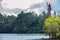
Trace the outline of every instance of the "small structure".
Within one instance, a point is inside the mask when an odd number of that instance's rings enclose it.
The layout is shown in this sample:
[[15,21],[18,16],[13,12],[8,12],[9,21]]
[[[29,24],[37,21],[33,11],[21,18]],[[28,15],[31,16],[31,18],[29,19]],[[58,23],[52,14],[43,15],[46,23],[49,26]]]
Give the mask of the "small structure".
[[50,4],[48,4],[48,10],[47,8],[48,12],[48,15],[51,16],[51,11],[52,9]]
[[51,9],[52,11],[51,6],[52,5],[48,4],[48,9],[47,9],[49,14],[50,12],[51,14]]

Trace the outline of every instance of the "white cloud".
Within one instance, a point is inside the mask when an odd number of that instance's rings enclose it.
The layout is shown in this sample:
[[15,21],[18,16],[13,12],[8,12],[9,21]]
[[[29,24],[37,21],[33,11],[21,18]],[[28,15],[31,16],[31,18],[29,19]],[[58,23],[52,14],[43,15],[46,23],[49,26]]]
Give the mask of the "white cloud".
[[[8,15],[15,15],[19,13],[20,13],[20,12],[22,9],[26,11],[26,10],[31,11],[35,11],[37,14],[38,16],[44,9],[44,4],[45,6],[47,2],[52,3],[56,3],[56,0],[0,0],[0,12],[1,12]],[[2,2],[1,3],[1,1],[2,1]],[[39,9],[39,10],[38,11],[38,9]]]
[[44,7],[40,7],[42,8],[38,8],[34,9],[34,10],[39,17],[39,13],[40,14],[44,11]]
[[58,1],[56,0],[46,0],[46,2],[54,4]]
[[26,9],[28,8],[33,4],[41,3],[45,0],[3,0],[2,2],[2,6],[8,8],[12,9],[15,8]]
[[2,13],[3,17],[4,15],[9,16],[13,16],[11,15],[17,16],[17,14],[13,13],[9,13],[4,12]]

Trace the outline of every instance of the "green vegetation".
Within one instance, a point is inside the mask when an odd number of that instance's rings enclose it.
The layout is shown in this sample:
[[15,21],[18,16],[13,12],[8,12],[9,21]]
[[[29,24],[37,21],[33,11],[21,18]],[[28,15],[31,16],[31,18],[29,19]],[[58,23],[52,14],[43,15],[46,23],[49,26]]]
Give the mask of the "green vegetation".
[[43,28],[44,22],[47,16],[45,12],[44,11],[40,14],[42,15],[36,16],[38,15],[33,12],[24,13],[23,11],[16,17],[12,15],[13,16],[8,16],[4,15],[4,16],[0,14],[0,33],[43,33],[42,29],[43,31]]
[[60,36],[60,17],[49,17],[45,20],[44,24],[45,22],[44,27],[44,32],[48,34],[49,34],[50,37],[55,38],[59,36]]
[[47,13],[44,12],[44,11],[38,16],[36,16],[38,15],[33,12],[24,13],[23,11],[16,17],[12,15],[13,16],[8,16],[4,15],[4,17],[0,12],[0,33],[28,33],[26,34],[31,33],[42,33],[46,32],[45,33],[50,35],[48,36],[55,38],[60,36],[60,17],[56,17],[56,16],[53,17]]

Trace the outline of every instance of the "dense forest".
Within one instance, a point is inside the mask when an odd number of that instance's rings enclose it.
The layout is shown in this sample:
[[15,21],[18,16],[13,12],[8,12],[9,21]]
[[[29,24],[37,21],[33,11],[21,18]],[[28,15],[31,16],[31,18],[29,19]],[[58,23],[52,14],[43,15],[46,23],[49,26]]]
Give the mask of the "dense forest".
[[12,15],[13,16],[8,16],[4,15],[4,17],[0,12],[0,33],[43,33],[43,28],[44,22],[47,17],[47,12],[46,14],[44,10],[39,16],[36,16],[38,15],[33,12],[24,13],[23,10],[20,14],[19,13],[17,17],[16,17]]
[[55,38],[60,37],[60,18],[59,14],[56,18],[56,12],[54,12],[54,16],[50,16],[52,15],[49,13],[45,13],[45,11],[42,12],[39,16],[34,12],[30,12],[24,13],[22,10],[20,14],[19,13],[17,17],[13,15],[12,16],[8,16],[4,15],[4,17],[0,12],[0,33],[13,33],[26,34],[30,34],[43,33],[48,34],[50,38]]

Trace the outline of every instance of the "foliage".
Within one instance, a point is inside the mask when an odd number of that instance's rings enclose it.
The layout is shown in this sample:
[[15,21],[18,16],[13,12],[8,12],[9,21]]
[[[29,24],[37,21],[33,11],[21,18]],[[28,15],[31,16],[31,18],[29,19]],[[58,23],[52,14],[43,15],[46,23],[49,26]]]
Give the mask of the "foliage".
[[0,33],[43,33],[43,30],[42,32],[43,28],[44,22],[47,16],[45,12],[44,11],[38,16],[36,16],[38,15],[33,12],[24,13],[23,10],[20,14],[19,13],[17,17],[16,17],[12,15],[13,16],[8,16],[4,15],[4,17],[1,13],[0,16]]
[[44,26],[44,30],[45,32],[53,37],[56,37],[60,35],[60,17],[54,18],[56,17],[50,17],[46,19],[44,23],[45,23]]
[[11,24],[13,23],[16,18],[16,17],[12,15],[13,16],[8,16],[4,15],[4,17],[1,13],[0,16],[0,33],[6,33],[10,32],[11,28]]

